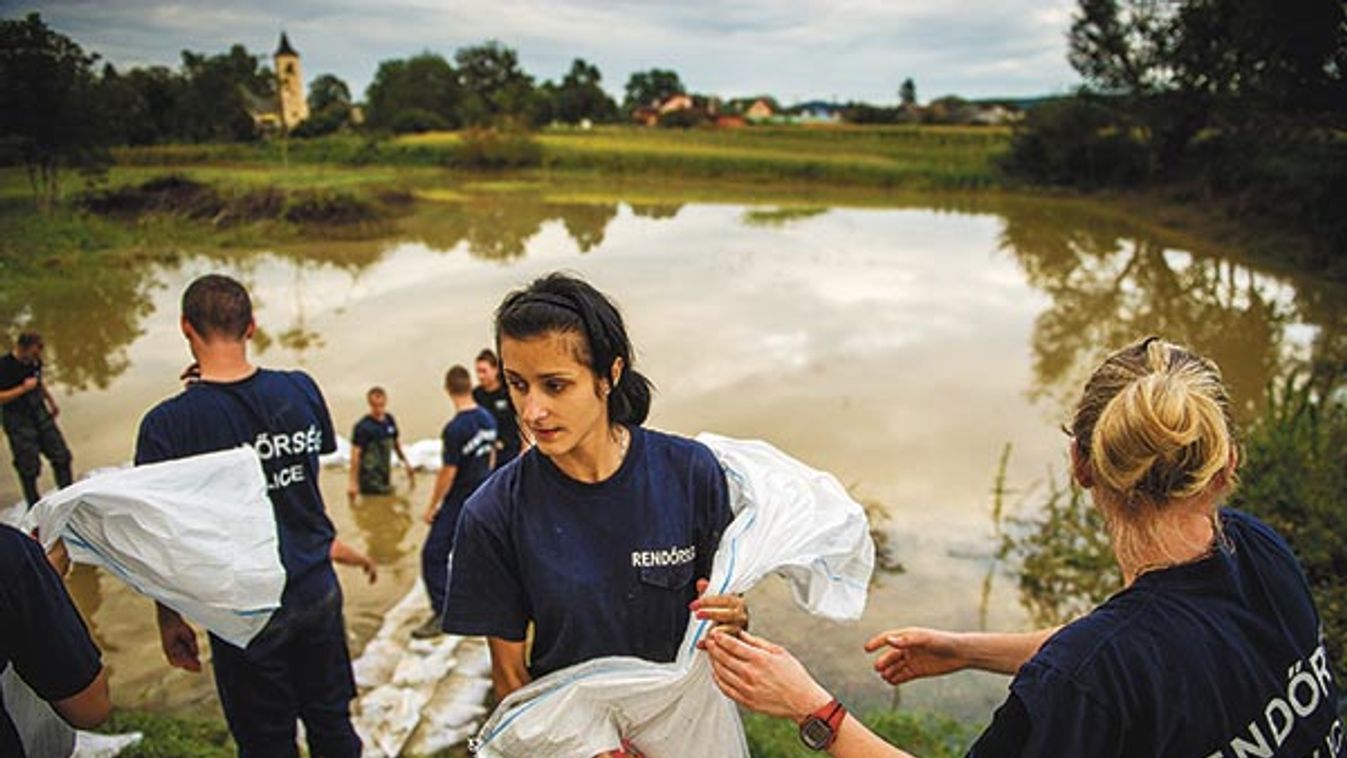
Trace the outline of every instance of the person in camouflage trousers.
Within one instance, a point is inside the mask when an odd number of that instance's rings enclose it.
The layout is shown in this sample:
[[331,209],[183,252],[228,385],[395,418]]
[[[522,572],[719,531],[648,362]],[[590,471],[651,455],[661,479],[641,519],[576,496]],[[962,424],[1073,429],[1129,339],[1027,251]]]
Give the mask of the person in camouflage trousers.
[[13,464],[20,480],[25,499],[30,507],[40,499],[37,483],[41,470],[41,456],[45,456],[52,467],[58,488],[68,486],[72,481],[71,465],[72,456],[63,436],[56,424],[59,408],[43,381],[41,356],[44,345],[41,336],[33,331],[20,334],[12,351],[0,357],[0,415],[13,457]]
[[357,494],[391,494],[393,490],[391,479],[391,459],[394,451],[407,471],[409,488],[414,486],[414,472],[399,443],[399,434],[396,420],[387,410],[387,394],[383,388],[375,386],[366,393],[370,411],[356,423],[352,435],[352,448],[348,489],[348,497],[353,503]]

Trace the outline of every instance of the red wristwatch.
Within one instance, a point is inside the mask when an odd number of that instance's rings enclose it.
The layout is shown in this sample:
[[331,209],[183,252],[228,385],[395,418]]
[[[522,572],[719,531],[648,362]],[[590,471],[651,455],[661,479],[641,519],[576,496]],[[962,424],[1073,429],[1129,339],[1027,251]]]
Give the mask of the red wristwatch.
[[828,749],[836,739],[838,731],[847,713],[846,709],[836,698],[809,716],[800,724],[799,733],[802,743],[811,751],[820,751]]

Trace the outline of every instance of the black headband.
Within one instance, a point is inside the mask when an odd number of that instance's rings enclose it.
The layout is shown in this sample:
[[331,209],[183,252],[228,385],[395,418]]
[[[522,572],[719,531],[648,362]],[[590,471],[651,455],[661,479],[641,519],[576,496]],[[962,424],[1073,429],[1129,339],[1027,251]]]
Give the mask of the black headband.
[[530,304],[545,304],[564,309],[579,317],[584,323],[584,316],[571,300],[561,295],[545,292],[530,292],[523,295],[511,305],[511,309]]

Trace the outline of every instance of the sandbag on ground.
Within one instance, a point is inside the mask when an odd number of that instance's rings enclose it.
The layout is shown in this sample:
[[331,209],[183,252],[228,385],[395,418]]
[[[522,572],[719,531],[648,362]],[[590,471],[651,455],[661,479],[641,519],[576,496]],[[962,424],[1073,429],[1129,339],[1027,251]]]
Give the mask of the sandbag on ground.
[[353,712],[353,722],[364,743],[363,758],[389,758],[402,755],[430,755],[462,743],[475,732],[486,713],[485,698],[491,687],[489,654],[484,639],[446,635],[430,640],[412,640],[411,631],[431,613],[426,592],[420,581],[385,616],[381,628],[352,665],[359,693]]
[[244,648],[277,610],[286,579],[279,555],[277,528],[260,461],[252,448],[241,448],[108,472],[47,495],[23,517],[23,531],[37,529],[45,548],[63,537],[74,561],[100,566],[127,583],[135,590],[171,608],[234,645]]
[[[749,756],[737,708],[715,688],[706,656],[694,647],[711,625],[691,617],[675,663],[660,664],[623,656],[597,659],[549,674],[505,698],[473,741],[478,755],[523,758],[534,756],[593,756],[619,748],[625,738],[649,758]],[[810,468],[762,442],[734,440],[706,433],[696,438],[713,450],[726,474],[735,518],[726,530],[714,558],[709,587],[712,594],[745,592],[771,572],[784,576],[792,586],[797,604],[813,614],[836,620],[857,620],[863,612],[874,561],[874,550],[865,513],[833,476]]]

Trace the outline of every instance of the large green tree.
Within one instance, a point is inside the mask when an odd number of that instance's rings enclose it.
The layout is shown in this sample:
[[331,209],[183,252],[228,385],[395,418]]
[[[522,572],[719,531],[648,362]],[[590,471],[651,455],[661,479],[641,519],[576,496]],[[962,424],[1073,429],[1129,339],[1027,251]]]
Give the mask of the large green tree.
[[1262,0],[1081,0],[1069,34],[1069,61],[1083,77],[1089,90],[1123,104],[1144,131],[1161,172],[1172,169],[1201,129],[1216,125],[1235,129],[1343,112],[1347,107],[1347,4],[1339,0],[1287,3]]
[[455,54],[456,70],[463,97],[459,107],[459,120],[466,125],[490,125],[508,121],[517,124],[534,124],[542,106],[531,77],[520,68],[516,51],[493,39],[482,44],[461,48]]
[[391,60],[382,62],[366,91],[368,109],[367,122],[374,127],[402,131],[418,131],[433,128],[451,128],[459,125],[458,108],[462,95],[456,71],[441,55],[425,52],[404,60]]
[[177,131],[179,137],[195,142],[245,141],[256,137],[256,128],[249,110],[254,104],[271,103],[275,97],[275,79],[273,73],[243,45],[235,44],[227,52],[213,55],[184,50],[181,55],[182,61],[183,93],[178,103]]
[[27,169],[36,205],[43,210],[51,208],[59,196],[60,170],[70,167],[88,168],[102,165],[106,159],[105,144],[109,136],[104,117],[96,97],[97,83],[93,68],[96,56],[86,53],[76,42],[50,29],[35,12],[20,20],[0,20],[0,121],[0,150],[16,155]]
[[560,121],[573,124],[585,119],[595,122],[605,122],[615,120],[617,113],[617,105],[601,86],[602,77],[598,67],[578,58],[573,61],[569,71],[552,93],[553,117]]
[[671,70],[651,69],[646,71],[635,72],[631,74],[626,84],[623,108],[628,111],[662,101],[676,94],[685,94],[686,90],[677,73]]

